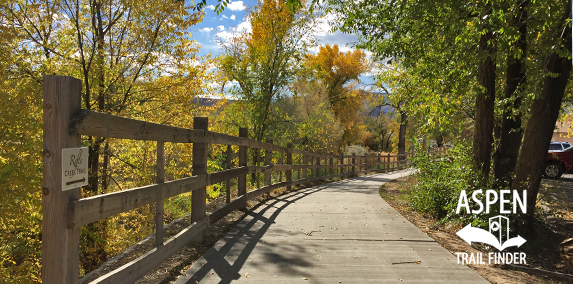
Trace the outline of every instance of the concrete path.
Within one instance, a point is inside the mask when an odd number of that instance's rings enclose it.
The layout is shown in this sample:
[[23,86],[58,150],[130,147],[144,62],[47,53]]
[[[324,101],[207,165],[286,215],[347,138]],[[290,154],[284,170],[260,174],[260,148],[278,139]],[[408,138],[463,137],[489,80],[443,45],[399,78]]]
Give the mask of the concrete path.
[[187,270],[175,283],[332,283],[489,283],[471,269],[457,263],[456,257],[414,226],[378,196],[378,189],[384,182],[408,175],[410,171],[404,171],[360,177],[322,185],[290,193],[265,203],[239,223],[236,227]]

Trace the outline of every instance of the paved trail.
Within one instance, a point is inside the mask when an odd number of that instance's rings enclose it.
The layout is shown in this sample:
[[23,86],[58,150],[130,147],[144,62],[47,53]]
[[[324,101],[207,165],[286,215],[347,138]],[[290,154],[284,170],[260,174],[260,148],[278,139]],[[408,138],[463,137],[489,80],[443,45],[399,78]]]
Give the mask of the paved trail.
[[175,283],[335,283],[489,283],[470,268],[457,264],[456,257],[410,223],[380,197],[378,191],[380,184],[411,173],[405,170],[397,172],[359,177],[322,185],[290,193],[265,203],[239,223],[236,227],[187,270]]

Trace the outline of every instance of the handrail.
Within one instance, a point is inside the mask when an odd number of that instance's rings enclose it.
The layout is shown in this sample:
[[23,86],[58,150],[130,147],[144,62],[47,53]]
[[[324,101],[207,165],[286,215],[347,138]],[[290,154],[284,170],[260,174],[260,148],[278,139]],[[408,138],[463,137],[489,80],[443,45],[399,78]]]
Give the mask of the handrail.
[[[98,278],[93,283],[132,283],[158,265],[192,240],[201,240],[207,228],[231,212],[246,207],[246,201],[279,188],[308,184],[313,181],[324,180],[370,172],[382,172],[399,169],[409,166],[411,153],[399,155],[335,155],[331,153],[317,153],[293,148],[291,143],[286,147],[257,141],[247,138],[247,129],[240,129],[239,137],[207,130],[207,118],[195,118],[194,129],[169,126],[87,110],[79,109],[80,88],[74,85],[61,95],[62,89],[48,89],[62,82],[77,84],[71,77],[45,76],[45,102],[48,106],[44,112],[44,130],[46,139],[53,142],[65,135],[73,138],[74,144],[55,143],[51,151],[57,156],[63,147],[78,146],[79,135],[124,139],[158,141],[157,180],[155,184],[83,198],[79,197],[79,189],[68,191],[74,194],[55,192],[65,197],[57,202],[64,208],[57,208],[58,215],[44,208],[44,224],[57,224],[48,230],[55,235],[68,234],[71,238],[61,239],[45,238],[43,245],[43,264],[55,259],[67,259],[69,265],[77,265],[78,255],[79,230],[81,226],[156,202],[156,233],[156,248],[136,259]],[[192,191],[192,225],[163,243],[163,201],[168,198]],[[183,143],[194,143],[193,176],[171,181],[164,181],[164,142]],[[227,195],[227,204],[209,214],[205,213],[206,186],[228,181],[232,179],[238,179],[239,196],[233,200]],[[227,170],[206,173],[207,144],[227,145]],[[78,270],[73,267],[65,271],[51,271],[43,268],[44,283],[82,283],[88,279],[78,279]],[[44,168],[45,188],[58,187],[58,182],[45,179],[61,174],[61,169],[46,164],[51,154],[45,151]],[[250,192],[246,188],[246,178],[248,174],[265,175],[263,184]],[[230,167],[233,153],[230,146],[239,146],[239,164],[234,168]],[[255,164],[248,165],[247,153],[249,149],[258,149]],[[72,107],[62,107],[56,101],[67,97],[74,102]],[[51,121],[50,115],[62,110],[70,114]],[[281,153],[279,164],[272,164],[273,152]],[[272,183],[271,174],[280,172],[278,182]],[[68,132],[55,135],[51,135],[55,130]],[[63,245],[69,248],[61,252],[59,246]],[[260,150],[264,150],[264,160],[260,156]],[[293,179],[293,170],[297,173],[297,180]]]

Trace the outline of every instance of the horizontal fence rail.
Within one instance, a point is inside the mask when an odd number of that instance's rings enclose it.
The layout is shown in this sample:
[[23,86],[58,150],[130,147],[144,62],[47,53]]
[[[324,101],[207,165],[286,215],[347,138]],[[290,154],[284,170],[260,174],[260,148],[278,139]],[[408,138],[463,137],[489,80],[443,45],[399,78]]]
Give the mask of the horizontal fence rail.
[[[84,282],[88,279],[79,279],[79,230],[81,226],[149,204],[156,203],[156,237],[155,248],[132,261],[98,278],[90,283],[133,283],[189,243],[202,241],[205,229],[235,210],[245,208],[247,201],[276,189],[308,184],[312,182],[357,175],[363,173],[382,172],[406,168],[411,165],[411,153],[396,155],[385,154],[349,155],[339,155],[311,152],[293,148],[291,143],[285,147],[274,145],[270,139],[266,143],[248,139],[247,128],[240,128],[238,137],[209,131],[207,118],[194,118],[194,130],[158,124],[80,109],[79,104],[81,86],[76,78],[57,76],[45,76],[44,129],[44,231],[42,276],[45,283],[73,283]],[[157,175],[155,184],[84,198],[80,198],[79,188],[69,191],[58,191],[59,162],[57,158],[62,148],[80,147],[80,135],[122,139],[157,141]],[[163,200],[188,192],[192,193],[191,218],[192,224],[163,243]],[[177,143],[193,143],[193,176],[165,182],[164,163],[164,142]],[[226,204],[209,214],[206,213],[206,186],[226,182],[227,189]],[[226,170],[207,173],[207,149],[210,144],[228,145],[226,153]],[[237,180],[238,197],[231,199],[229,180]],[[247,175],[256,175],[256,189],[247,190]],[[278,173],[278,182],[272,183],[272,173]],[[233,157],[238,157],[238,165],[234,169],[232,163]],[[239,146],[238,152],[234,154],[230,146]],[[259,184],[259,174],[264,174],[263,184]],[[273,164],[273,157],[280,157],[277,164]],[[254,151],[255,155],[248,157]],[[58,114],[54,120],[54,113]]]

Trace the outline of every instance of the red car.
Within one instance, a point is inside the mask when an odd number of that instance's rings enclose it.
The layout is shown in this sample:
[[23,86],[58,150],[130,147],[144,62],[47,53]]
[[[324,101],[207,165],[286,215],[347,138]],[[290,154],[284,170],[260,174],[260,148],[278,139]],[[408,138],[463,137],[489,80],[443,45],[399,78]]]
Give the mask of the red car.
[[543,170],[543,174],[546,178],[557,179],[561,177],[565,173],[569,173],[573,172],[573,148],[569,143],[565,142],[551,142],[551,144],[547,156],[547,162],[546,162]]

